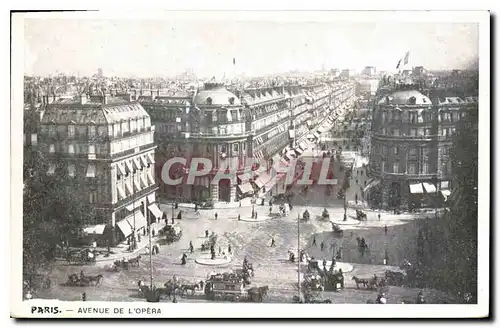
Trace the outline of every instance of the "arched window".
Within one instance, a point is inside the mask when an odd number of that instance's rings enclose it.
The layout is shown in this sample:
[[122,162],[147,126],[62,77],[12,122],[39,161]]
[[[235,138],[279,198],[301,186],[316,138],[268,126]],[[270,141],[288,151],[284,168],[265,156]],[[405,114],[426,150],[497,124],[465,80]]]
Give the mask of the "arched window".
[[207,105],[212,105],[212,99],[213,98],[209,97],[205,99],[207,100],[206,101]]
[[235,98],[233,97],[229,97],[229,99],[228,100],[230,105],[234,105]]

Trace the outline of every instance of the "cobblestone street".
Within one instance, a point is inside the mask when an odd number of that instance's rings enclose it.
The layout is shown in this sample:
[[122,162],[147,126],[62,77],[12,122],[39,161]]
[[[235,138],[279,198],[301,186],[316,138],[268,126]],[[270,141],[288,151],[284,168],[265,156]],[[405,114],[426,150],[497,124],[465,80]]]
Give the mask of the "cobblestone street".
[[[223,272],[233,268],[240,268],[245,255],[253,264],[256,274],[251,284],[259,286],[270,285],[268,302],[279,301],[291,301],[292,297],[297,294],[297,265],[287,261],[288,251],[297,252],[297,218],[307,208],[311,215],[311,220],[307,223],[300,223],[300,247],[316,258],[330,260],[333,254],[332,244],[337,249],[342,247],[342,261],[353,264],[354,269],[346,275],[346,290],[338,293],[325,293],[324,297],[330,298],[337,303],[365,303],[368,298],[374,299],[376,292],[354,290],[355,284],[350,280],[352,276],[370,277],[375,274],[382,276],[385,270],[394,268],[382,265],[387,250],[390,265],[398,266],[404,258],[412,259],[415,255],[415,231],[419,217],[415,215],[395,215],[383,213],[379,222],[377,212],[367,211],[368,221],[362,223],[349,219],[348,224],[342,223],[343,205],[334,205],[327,208],[333,220],[339,223],[344,230],[343,237],[335,237],[331,230],[331,223],[318,220],[323,210],[321,206],[307,207],[303,205],[294,206],[288,217],[279,217],[274,215],[278,210],[276,204],[273,208],[273,213],[269,217],[269,206],[265,206],[254,205],[259,218],[268,218],[262,222],[238,221],[236,216],[251,218],[252,207],[245,207],[202,211],[200,215],[196,215],[193,210],[183,210],[183,218],[180,223],[183,233],[180,241],[169,245],[160,246],[160,253],[153,256],[154,280],[157,285],[161,285],[174,275],[183,280],[192,282],[204,280],[211,271]],[[109,272],[111,263],[104,261],[92,266],[74,266],[60,265],[55,268],[50,276],[54,283],[51,289],[37,296],[44,298],[56,298],[64,300],[79,300],[82,292],[86,292],[88,300],[128,301],[135,300],[140,301],[136,286],[139,279],[149,281],[149,257],[143,251],[140,267],[120,272]],[[196,258],[209,256],[209,251],[201,252],[200,246],[204,240],[205,230],[216,233],[218,237],[216,251],[228,252],[228,245],[232,245],[231,263],[216,267],[203,265],[195,263]],[[99,287],[67,287],[62,285],[70,273],[78,273],[82,270],[87,274],[104,274],[104,279]],[[390,302],[398,302],[402,299],[414,297],[419,291],[406,288],[391,287],[390,292],[393,298]],[[371,251],[363,257],[358,253],[356,237],[364,237]],[[317,198],[324,191],[321,186],[312,187],[306,197]],[[181,257],[184,252],[188,255],[187,265],[181,265]],[[196,250],[191,255],[188,249],[191,240]],[[347,209],[348,217],[353,217],[355,213],[354,209]],[[168,213],[170,206],[160,205],[161,209]],[[272,237],[277,245],[270,247]],[[319,248],[322,241],[325,246],[323,251]],[[432,296],[440,293],[426,291]],[[316,241],[316,246],[311,245],[314,237]],[[387,236],[383,230],[388,225]],[[215,211],[219,217],[215,221]]]

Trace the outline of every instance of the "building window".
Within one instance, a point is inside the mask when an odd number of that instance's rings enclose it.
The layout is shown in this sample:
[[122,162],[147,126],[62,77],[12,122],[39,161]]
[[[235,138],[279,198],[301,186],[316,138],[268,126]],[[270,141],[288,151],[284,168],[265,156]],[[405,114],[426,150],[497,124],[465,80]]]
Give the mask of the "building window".
[[74,144],[73,146],[73,144],[69,144],[68,147],[68,153],[71,154],[75,154]]
[[400,135],[399,130],[398,128],[394,128],[393,131],[393,136],[399,136]]
[[414,112],[410,112],[409,115],[411,125],[412,124],[416,124],[417,122],[417,120],[418,114]]
[[394,148],[393,146],[393,153],[394,155],[398,155],[399,153],[399,147],[395,146]]
[[385,171],[385,161],[382,161],[381,164],[381,172],[384,173]]
[[417,167],[416,163],[409,163],[408,166],[408,173],[411,174],[417,174]]
[[96,203],[97,201],[97,192],[95,191],[90,191],[89,196],[89,201],[92,205],[92,203]]
[[382,154],[383,156],[387,155],[387,146],[383,145],[382,148]]
[[89,138],[94,138],[96,134],[96,131],[95,126],[89,126],[88,128],[88,132]]
[[427,128],[425,128],[424,131],[424,135],[426,136],[430,136],[431,134],[431,129]]
[[442,161],[441,166],[442,164],[442,174],[445,174],[446,175],[450,173],[448,170],[448,161]]
[[237,152],[238,150],[239,152],[239,144],[237,143],[236,142],[233,146],[233,150]]
[[393,163],[393,173],[399,173],[399,162],[397,161]]
[[208,97],[207,99],[206,97],[206,101],[207,105],[212,105],[212,98]]
[[412,158],[416,158],[417,156],[417,152],[418,154],[417,148],[410,148],[409,152],[409,156]]
[[49,149],[49,153],[55,153],[55,145],[54,144],[50,144]]
[[95,146],[93,145],[89,145],[88,148],[88,153],[91,154],[95,154]]
[[75,126],[73,125],[69,125],[68,128],[68,137],[70,138],[74,138],[75,136]]
[[51,137],[55,137],[57,133],[57,131],[56,126],[52,125],[50,125],[49,128],[49,134]]
[[429,172],[429,163],[426,161],[424,161],[422,167],[422,174],[428,174]]
[[75,164],[69,164],[68,167],[68,175],[71,177],[75,177],[75,170],[76,172]]
[[417,129],[415,128],[411,128],[410,131],[410,136],[417,136]]

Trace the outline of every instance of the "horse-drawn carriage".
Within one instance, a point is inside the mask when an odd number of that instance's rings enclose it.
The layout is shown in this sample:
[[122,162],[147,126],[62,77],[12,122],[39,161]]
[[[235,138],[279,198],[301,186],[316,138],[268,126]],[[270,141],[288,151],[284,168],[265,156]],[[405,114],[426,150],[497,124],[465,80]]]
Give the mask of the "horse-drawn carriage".
[[206,298],[210,300],[218,300],[231,301],[235,302],[239,301],[247,296],[247,292],[244,288],[245,285],[243,279],[238,275],[234,273],[227,272],[222,274],[211,275],[205,283],[205,289],[204,289]]
[[159,232],[161,236],[165,236],[165,241],[168,245],[169,244],[179,241],[182,235],[182,231],[179,225],[180,224],[169,225],[168,223],[166,226],[162,228]]
[[67,253],[66,259],[68,263],[69,264],[76,265],[95,264],[96,260],[96,252],[92,250],[88,249],[82,249],[84,250],[79,250]]
[[135,257],[127,260],[128,259],[123,258],[122,260],[118,260],[114,261],[112,269],[114,271],[127,270],[131,267],[139,267],[140,265],[141,255],[139,255]]
[[361,210],[356,210],[356,219],[359,221],[365,221],[367,220],[367,216],[365,212]]
[[103,277],[101,274],[94,276],[89,276],[81,274],[79,275],[75,273],[70,275],[69,274],[66,284],[68,286],[82,287],[89,286],[95,286],[99,285]]
[[343,233],[343,231],[340,226],[336,223],[332,221],[330,221],[332,226],[332,230],[334,233],[338,233],[339,234]]

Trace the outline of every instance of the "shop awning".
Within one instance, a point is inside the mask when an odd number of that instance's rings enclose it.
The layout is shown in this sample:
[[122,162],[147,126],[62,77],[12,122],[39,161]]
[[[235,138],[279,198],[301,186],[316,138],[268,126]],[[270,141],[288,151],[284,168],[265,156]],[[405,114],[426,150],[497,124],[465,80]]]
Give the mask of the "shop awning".
[[119,171],[121,175],[126,175],[126,172],[124,168],[123,164],[119,163],[120,164],[117,164],[118,171]]
[[153,176],[151,172],[148,172],[147,175],[149,181],[151,185],[155,184],[155,181]]
[[148,163],[146,156],[141,156],[140,159],[141,163],[143,167],[147,167]]
[[370,189],[378,185],[381,181],[381,180],[373,178],[371,179],[370,179],[368,183],[367,184],[367,185],[363,190],[365,193]]
[[252,179],[252,174],[250,173],[244,173],[242,174],[237,176],[238,179],[242,182],[247,182]]
[[305,142],[301,142],[299,145],[299,148],[303,150],[304,151],[306,150],[307,146]]
[[321,138],[320,137],[320,134],[318,132],[315,132],[314,134],[313,132],[313,136],[317,139]]
[[440,189],[443,190],[448,190],[449,188],[449,181],[442,181],[440,184]]
[[49,169],[48,167],[47,175],[53,175],[55,173],[56,165],[54,164],[49,164]]
[[117,186],[118,198],[125,199],[126,197],[124,190],[121,186]]
[[89,164],[87,168],[87,170],[86,177],[89,178],[94,178],[96,174],[96,168],[94,164]]
[[285,158],[289,161],[291,161],[297,157],[294,150],[289,151],[286,155],[285,153]]
[[408,187],[410,187],[410,193],[413,194],[422,194],[424,193],[422,184],[420,183],[416,183],[418,184],[412,184]]
[[85,234],[89,234],[102,235],[104,232],[106,225],[104,224],[97,224],[99,225],[90,226],[83,229],[83,230]]
[[252,186],[249,182],[245,182],[240,185],[238,185],[238,188],[242,194],[251,193],[254,191]]
[[145,176],[141,175],[140,177],[140,181],[143,187],[144,188],[148,187],[148,185],[147,180]]
[[150,164],[151,164],[155,163],[154,158],[154,157],[153,153],[148,153],[147,156]]
[[125,238],[131,235],[133,230],[130,224],[127,219],[123,219],[116,224],[124,236]]
[[312,134],[308,134],[306,138],[309,139],[315,139],[315,136]]
[[134,157],[133,160],[133,162],[137,170],[140,170],[141,169],[141,165],[140,160],[138,157]]
[[451,194],[451,191],[449,190],[442,190],[440,191],[443,196],[445,200],[446,201]]
[[422,184],[424,188],[426,193],[436,193],[436,189],[437,190],[435,185],[430,183],[422,183]]
[[125,161],[125,165],[126,171],[129,171],[127,172],[132,173],[134,170],[131,162],[129,161]]
[[137,191],[140,191],[141,189],[139,182],[137,179],[134,179],[133,183],[134,187]]
[[126,191],[130,194],[128,195],[133,195],[134,193],[132,186],[130,182],[125,182],[125,187]]
[[293,138],[291,139],[295,138],[295,130],[291,129],[289,131],[289,138]]
[[300,155],[305,151],[300,148],[297,148],[293,150],[299,155]]
[[152,204],[148,206],[148,208],[155,218],[160,219],[162,218],[163,214],[161,210],[159,209],[157,204]]
[[267,172],[263,172],[263,174],[262,172],[254,182],[256,182],[255,183],[259,189],[263,187],[270,179],[270,177],[268,173]]
[[135,227],[136,230],[140,229],[146,226],[147,226],[147,221],[143,214],[139,211],[136,211],[134,214],[130,215],[127,219],[132,229]]

